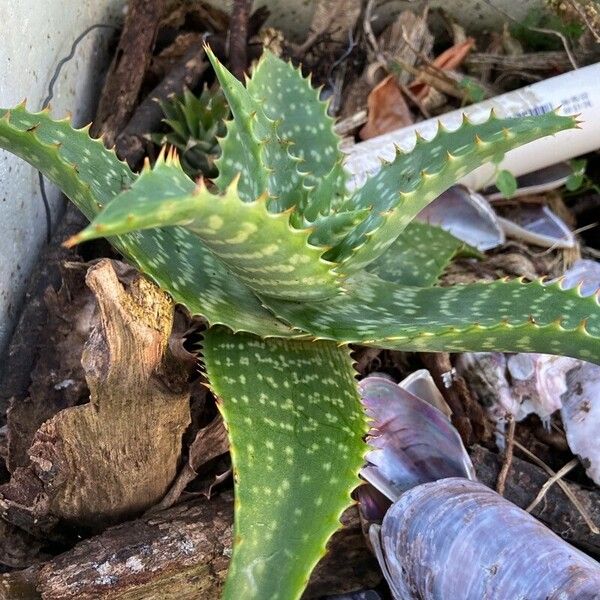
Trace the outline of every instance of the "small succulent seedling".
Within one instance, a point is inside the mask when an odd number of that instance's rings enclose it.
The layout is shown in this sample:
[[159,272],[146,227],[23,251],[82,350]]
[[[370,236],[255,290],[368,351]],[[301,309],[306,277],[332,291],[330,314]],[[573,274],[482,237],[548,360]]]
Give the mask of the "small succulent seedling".
[[220,90],[212,91],[205,87],[200,96],[194,95],[190,90],[186,89],[181,97],[175,97],[160,104],[165,116],[163,121],[168,129],[167,133],[157,133],[150,136],[151,140],[160,146],[171,145],[178,149],[181,164],[185,172],[193,179],[201,176],[210,177],[215,177],[218,172],[214,163],[219,154],[218,137],[225,134],[225,127],[224,122],[229,113],[227,103],[224,96]]
[[[444,288],[434,285],[444,264],[464,248],[442,231],[411,221],[428,203],[469,171],[519,145],[576,126],[575,120],[554,113],[517,119],[491,118],[477,125],[466,120],[456,132],[441,128],[432,140],[418,138],[411,153],[400,152],[357,191],[347,192],[343,158],[324,103],[299,71],[270,54],[265,54],[244,87],[207,50],[234,117],[220,142],[219,175],[212,187],[189,179],[172,153],[137,175],[85,130],[73,130],[66,121],[53,121],[46,112],[29,114],[23,106],[0,112],[0,145],[28,160],[61,188],[93,222],[70,243],[106,236],[117,249],[194,314],[203,315],[210,326],[203,340],[203,363],[229,429],[236,487],[234,549],[224,595],[228,599],[292,600],[300,596],[356,486],[365,451],[366,418],[361,407],[348,349],[350,343],[411,351],[462,351],[467,350],[544,351],[600,361],[600,311],[597,297],[583,297],[556,284],[497,281]],[[435,245],[437,255],[433,261],[427,249]]]

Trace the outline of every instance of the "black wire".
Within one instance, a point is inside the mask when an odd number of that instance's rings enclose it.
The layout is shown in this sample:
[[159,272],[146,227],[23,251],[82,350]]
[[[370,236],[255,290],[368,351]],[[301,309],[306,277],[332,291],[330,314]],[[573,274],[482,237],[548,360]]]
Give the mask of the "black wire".
[[[48,86],[48,92],[46,98],[43,100],[41,108],[42,110],[47,107],[54,95],[54,87],[62,69],[66,63],[73,59],[78,46],[88,34],[97,29],[110,29],[117,30],[115,26],[101,23],[92,25],[84,30],[72,43],[69,53],[59,61]],[[44,178],[38,170],[38,178],[41,196],[43,201],[46,219],[46,223],[47,235],[46,234],[47,243],[50,243],[52,231],[52,219],[50,206],[46,192]]]

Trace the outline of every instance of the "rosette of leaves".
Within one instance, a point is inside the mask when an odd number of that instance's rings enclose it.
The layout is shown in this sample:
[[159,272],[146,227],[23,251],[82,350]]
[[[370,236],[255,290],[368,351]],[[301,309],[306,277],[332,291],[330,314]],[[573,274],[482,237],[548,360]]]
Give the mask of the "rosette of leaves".
[[412,152],[400,151],[359,189],[348,192],[342,154],[324,103],[298,70],[267,52],[243,86],[207,50],[233,115],[222,140],[215,190],[188,177],[172,153],[137,175],[85,130],[73,130],[67,121],[53,121],[46,112],[31,114],[22,106],[0,112],[0,145],[29,161],[56,183],[93,223],[69,243],[103,236],[175,299],[208,322],[200,357],[229,430],[235,481],[235,544],[224,596],[229,599],[298,599],[351,497],[366,450],[364,439],[368,424],[360,403],[348,347],[350,343],[412,351],[536,351],[558,353],[600,362],[600,311],[598,297],[582,297],[577,290],[563,290],[560,283],[503,281],[443,287],[435,285],[440,272],[456,253],[474,253],[446,233],[412,220],[431,201],[469,171],[524,143],[577,126],[575,120],[555,113],[505,120],[492,113],[487,121],[475,124],[466,119],[456,131],[440,130],[430,141],[418,137]]
[[218,138],[225,135],[225,120],[229,114],[227,102],[220,88],[213,90],[205,87],[199,97],[186,88],[182,97],[174,97],[165,102],[159,103],[165,116],[163,122],[168,129],[168,132],[151,134],[150,139],[159,146],[169,145],[178,149],[181,165],[187,175],[193,179],[203,176],[210,178],[216,177],[218,172],[214,163],[220,153]]

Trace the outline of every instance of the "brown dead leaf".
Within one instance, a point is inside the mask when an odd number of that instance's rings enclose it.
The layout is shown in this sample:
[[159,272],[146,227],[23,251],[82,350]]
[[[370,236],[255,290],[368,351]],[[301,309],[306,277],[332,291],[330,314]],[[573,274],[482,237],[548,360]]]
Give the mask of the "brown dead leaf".
[[411,112],[393,75],[389,75],[370,92],[367,102],[368,108],[368,120],[365,126],[360,130],[359,137],[364,140],[407,126],[413,123]]
[[[475,38],[469,37],[464,42],[454,45],[443,52],[434,59],[430,66],[430,70],[453,70],[459,67],[475,44]],[[415,95],[417,99],[422,100],[428,95],[430,87],[426,82],[425,84],[419,76],[409,86],[410,91]]]

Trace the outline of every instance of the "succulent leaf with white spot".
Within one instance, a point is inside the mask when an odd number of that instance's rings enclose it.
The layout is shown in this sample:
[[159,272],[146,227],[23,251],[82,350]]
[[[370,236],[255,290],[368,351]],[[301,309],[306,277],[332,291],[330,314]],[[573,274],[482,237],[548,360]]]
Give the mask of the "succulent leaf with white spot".
[[110,242],[193,314],[203,315],[210,325],[203,348],[210,385],[218,396],[228,425],[236,474],[236,546],[224,597],[297,599],[300,595],[358,481],[357,472],[367,447],[361,441],[366,428],[345,346],[351,342],[403,350],[432,351],[495,350],[552,352],[600,362],[600,309],[597,294],[585,297],[556,283],[505,281],[442,288],[434,285],[446,264],[458,253],[474,256],[474,252],[444,232],[412,220],[426,205],[468,171],[521,144],[576,126],[575,120],[554,113],[517,119],[491,118],[482,124],[465,123],[456,131],[441,130],[431,141],[418,140],[413,151],[400,154],[352,194],[348,192],[338,142],[323,103],[297,69],[266,53],[244,87],[208,52],[233,115],[222,140],[215,191],[188,178],[172,155],[137,175],[85,130],[73,130],[66,121],[54,121],[45,113],[28,113],[23,106],[0,112],[0,146],[24,158],[57,184],[93,223],[74,241],[109,236]]
[[363,438],[367,430],[348,350],[330,342],[267,340],[247,334],[232,334],[224,328],[211,328],[204,338],[204,361],[213,391],[222,400],[220,406],[230,434],[236,491],[235,548],[224,595],[227,599],[242,598],[252,600],[297,598],[307,582],[308,575],[325,552],[326,542],[339,526],[339,518],[349,502],[349,491],[358,478],[365,452]]

